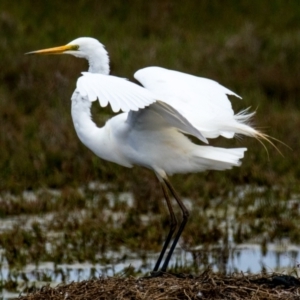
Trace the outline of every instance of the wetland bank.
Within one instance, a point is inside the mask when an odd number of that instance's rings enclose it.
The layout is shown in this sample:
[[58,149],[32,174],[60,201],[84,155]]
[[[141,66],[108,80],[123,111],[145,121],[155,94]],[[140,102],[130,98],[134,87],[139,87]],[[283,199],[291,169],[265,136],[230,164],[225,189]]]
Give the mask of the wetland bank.
[[[189,273],[199,276],[209,267],[217,274],[229,274],[233,272],[270,273],[274,271],[297,277],[299,254],[299,202],[300,194],[299,129],[300,36],[299,5],[296,0],[283,5],[279,0],[271,3],[256,1],[231,1],[225,6],[215,1],[188,1],[179,4],[175,1],[132,2],[130,6],[113,1],[108,5],[102,1],[78,2],[70,15],[70,5],[56,1],[46,4],[37,4],[34,9],[24,2],[16,6],[9,1],[3,0],[0,5],[0,49],[2,54],[0,79],[0,148],[0,213],[1,285],[3,298],[13,297],[13,292],[29,291],[50,283],[54,285],[92,279],[97,280],[102,276],[123,276],[124,281],[132,282],[131,276],[143,276],[149,271],[165,237],[168,219],[160,188],[151,172],[140,168],[129,170],[100,160],[82,146],[75,135],[69,113],[70,97],[80,72],[86,69],[85,62],[66,57],[33,60],[23,56],[24,52],[61,43],[82,35],[98,37],[106,46],[111,56],[112,74],[128,78],[138,69],[148,65],[157,65],[190,73],[216,80],[241,95],[243,100],[232,100],[235,111],[250,106],[257,109],[255,124],[266,133],[286,143],[291,149],[279,145],[282,155],[268,146],[269,156],[260,144],[250,139],[213,141],[214,145],[248,148],[242,166],[225,172],[213,172],[171,177],[172,182],[193,211],[169,271]],[[95,106],[93,110],[94,120],[101,125],[112,115],[109,109],[99,109]]]

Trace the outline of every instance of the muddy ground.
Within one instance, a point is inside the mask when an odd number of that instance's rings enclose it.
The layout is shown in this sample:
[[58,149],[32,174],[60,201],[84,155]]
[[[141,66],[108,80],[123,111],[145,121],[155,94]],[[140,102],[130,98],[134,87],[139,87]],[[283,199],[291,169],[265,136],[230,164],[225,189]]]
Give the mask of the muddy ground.
[[195,299],[212,300],[237,299],[267,300],[276,299],[299,299],[300,287],[300,281],[296,277],[279,274],[271,274],[249,275],[241,273],[234,274],[230,276],[224,276],[215,274],[208,270],[195,277],[183,275],[174,275],[166,274],[162,277],[154,278],[115,277],[111,278],[101,278],[97,280],[86,281],[57,286],[57,288],[45,287],[38,291],[33,292],[19,299],[26,300],[63,300],[70,299],[77,300],[81,299],[90,300],[107,300],[112,299],[125,300],[134,299],[138,300],[147,299],[157,300],[170,299]]

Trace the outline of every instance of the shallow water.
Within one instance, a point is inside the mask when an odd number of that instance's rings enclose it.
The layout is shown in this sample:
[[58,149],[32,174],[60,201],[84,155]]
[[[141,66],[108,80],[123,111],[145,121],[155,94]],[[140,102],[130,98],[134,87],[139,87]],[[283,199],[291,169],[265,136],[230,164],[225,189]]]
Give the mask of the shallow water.
[[[158,254],[154,252],[145,259],[141,259],[138,254],[127,251],[123,249],[121,254],[127,254],[127,258],[119,261],[120,253],[116,253],[112,252],[107,254],[112,262],[112,263],[104,265],[87,263],[60,264],[56,265],[51,262],[45,262],[38,265],[28,265],[17,272],[10,270],[6,264],[2,265],[1,270],[1,281],[15,280],[18,284],[17,290],[22,291],[24,287],[33,286],[39,288],[47,284],[54,286],[61,283],[86,280],[103,276],[110,276],[126,274],[125,270],[129,267],[138,270],[144,274],[152,270],[156,261]],[[244,272],[257,273],[263,270],[270,272],[276,271],[299,276],[298,260],[300,251],[300,247],[293,245],[285,245],[287,246],[273,244],[268,246],[267,254],[263,254],[260,246],[252,244],[244,244],[226,250],[226,255],[222,255],[222,249],[213,249],[212,253],[207,253],[208,263],[214,271],[220,271],[229,273],[236,272]],[[199,250],[193,253],[185,251],[179,247],[174,254],[170,263],[170,266],[177,264],[189,265],[196,260],[200,264],[199,258],[201,251]],[[19,295],[2,289],[1,298],[6,299],[14,298]]]
[[[219,271],[224,273],[241,272],[257,273],[263,271],[272,272],[277,271],[287,273],[299,274],[298,260],[300,262],[300,246],[292,243],[288,238],[275,240],[274,242],[263,245],[254,236],[251,242],[235,244],[233,236],[234,225],[228,229],[228,239],[225,245],[221,242],[213,244],[186,249],[180,241],[170,263],[169,267],[188,267],[192,273],[200,272],[209,266],[215,271]],[[2,249],[0,247],[0,282],[5,283],[12,281],[17,283],[16,291],[22,291],[24,287],[33,286],[40,287],[46,284],[56,285],[62,283],[86,280],[103,276],[111,276],[129,273],[146,274],[152,270],[159,254],[148,251],[131,251],[124,246],[118,251],[109,251],[105,252],[106,263],[100,264],[92,264],[88,262],[81,263],[59,264],[41,261],[16,268],[10,268]],[[108,216],[113,220],[117,221],[123,212],[124,207],[119,211],[115,210],[116,204],[124,204],[126,209],[134,206],[134,201],[131,193],[116,193],[111,190],[109,185],[93,182],[86,187],[81,188],[76,191],[84,197],[86,192],[103,192],[107,201],[107,205],[103,210],[104,215]],[[30,230],[33,223],[37,223],[42,226],[53,220],[56,212],[50,212],[40,215],[24,215],[2,218],[0,224],[0,233],[21,225],[23,229]],[[236,203],[254,190],[246,186],[237,188],[232,203],[226,206],[226,219],[221,227],[225,227],[229,224],[234,224],[238,209]],[[53,201],[61,196],[61,190],[44,190],[35,192],[26,191],[21,195],[22,201],[36,201],[40,197],[47,193]],[[211,208],[207,208],[207,214],[223,215],[224,208],[216,208],[221,199],[213,199]],[[85,209],[81,209],[79,215],[83,216],[89,208],[93,209],[99,199],[95,196]],[[299,204],[299,195],[293,195],[286,203],[287,207],[292,206],[295,210],[295,203]],[[4,289],[2,289],[2,298],[7,299],[15,297],[17,295]],[[262,201],[261,196],[248,207],[247,211],[254,210]],[[6,193],[0,196],[1,198],[11,199],[8,201],[18,201],[18,197]],[[188,199],[183,199],[189,209],[193,208],[195,202]],[[149,215],[143,215],[140,220],[147,224],[149,220]],[[59,236],[63,232],[48,232],[49,236]],[[265,189],[260,187],[254,193],[264,193]],[[51,251],[51,244],[48,242],[46,251]]]

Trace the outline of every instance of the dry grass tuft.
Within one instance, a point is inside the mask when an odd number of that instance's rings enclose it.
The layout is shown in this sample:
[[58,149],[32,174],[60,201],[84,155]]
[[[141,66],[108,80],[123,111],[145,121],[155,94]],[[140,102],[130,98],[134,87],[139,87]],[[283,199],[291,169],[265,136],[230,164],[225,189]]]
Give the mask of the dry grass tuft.
[[109,278],[101,278],[96,280],[84,281],[76,283],[74,282],[67,285],[60,285],[54,288],[48,286],[44,287],[40,290],[20,298],[21,300],[50,299],[56,300],[63,299],[87,299],[97,299],[101,300],[116,299],[122,300],[129,299],[150,299],[154,300],[171,299],[212,299],[216,300],[221,299],[250,299],[254,300],[259,299],[299,299],[300,281],[296,278],[288,275],[272,274],[246,275],[242,273],[230,275],[223,275],[212,273],[209,269],[198,276],[175,276],[170,274],[166,274],[162,277],[154,278],[115,277]]

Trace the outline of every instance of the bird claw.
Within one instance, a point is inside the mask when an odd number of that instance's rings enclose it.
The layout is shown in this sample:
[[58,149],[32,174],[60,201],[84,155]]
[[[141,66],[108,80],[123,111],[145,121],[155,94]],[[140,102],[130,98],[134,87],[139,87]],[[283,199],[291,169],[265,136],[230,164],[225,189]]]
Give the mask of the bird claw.
[[183,278],[181,279],[190,278],[190,279],[194,278],[194,275],[190,274],[178,273],[171,273],[164,271],[160,270],[158,271],[154,271],[150,272],[150,276],[146,276],[143,278],[148,278],[146,279],[161,277],[165,275],[168,276],[168,275],[171,276],[178,278]]
[[168,274],[167,272],[159,270],[160,271],[154,271],[150,272],[150,275],[149,276],[145,276],[144,278],[149,279],[158,277],[162,277],[163,275]]

